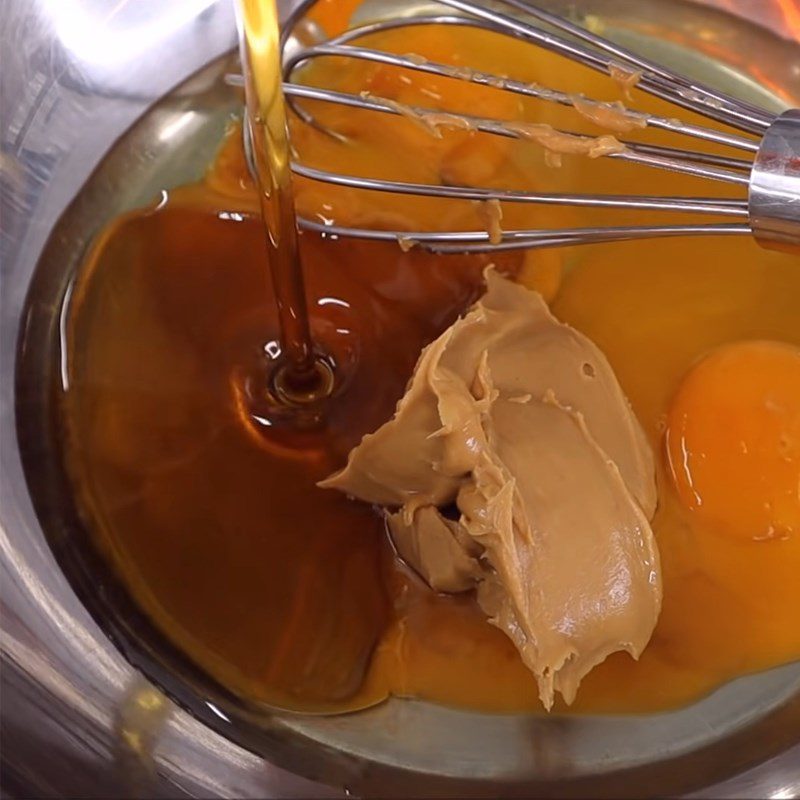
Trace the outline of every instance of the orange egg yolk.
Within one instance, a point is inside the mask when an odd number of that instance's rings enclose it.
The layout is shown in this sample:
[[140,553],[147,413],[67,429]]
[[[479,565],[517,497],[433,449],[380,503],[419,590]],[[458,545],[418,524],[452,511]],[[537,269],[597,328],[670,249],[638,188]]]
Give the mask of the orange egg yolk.
[[750,341],[724,346],[702,359],[687,375],[674,398],[669,412],[666,438],[667,454],[674,482],[681,500],[701,521],[719,534],[745,540],[785,539],[800,532],[800,349],[783,343],[764,341]]

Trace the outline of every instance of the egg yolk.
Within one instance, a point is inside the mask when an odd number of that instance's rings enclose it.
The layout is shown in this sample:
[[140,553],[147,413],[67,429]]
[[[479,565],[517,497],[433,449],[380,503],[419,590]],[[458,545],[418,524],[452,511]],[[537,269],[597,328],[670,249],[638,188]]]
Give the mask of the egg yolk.
[[785,539],[800,532],[800,349],[780,342],[750,341],[724,346],[702,359],[687,375],[674,398],[668,416],[666,436],[667,457],[680,500],[711,530],[741,540]]

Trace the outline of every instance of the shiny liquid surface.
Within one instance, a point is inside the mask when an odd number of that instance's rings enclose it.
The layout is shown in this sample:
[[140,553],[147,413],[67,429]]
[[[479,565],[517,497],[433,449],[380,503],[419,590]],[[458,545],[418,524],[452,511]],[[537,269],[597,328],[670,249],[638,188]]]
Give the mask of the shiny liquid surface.
[[[265,365],[275,352],[270,307],[256,197],[243,165],[238,132],[233,131],[204,185],[174,192],[164,207],[131,215],[115,224],[94,247],[74,293],[70,325],[70,388],[65,405],[69,463],[87,518],[136,598],[163,629],[214,676],[247,698],[292,708],[324,710],[360,707],[394,692],[467,707],[509,711],[537,709],[535,684],[508,640],[485,622],[470,596],[447,598],[435,595],[397,562],[373,511],[313,485],[342,463],[350,447],[389,416],[420,350],[476,296],[482,259],[436,258],[394,247],[303,239],[314,330],[349,375],[325,435],[295,433],[291,442],[265,435],[242,399],[242,374]],[[578,694],[577,710],[647,711],[685,704],[732,677],[799,657],[800,545],[796,536],[766,541],[732,540],[704,527],[679,502],[662,456],[666,413],[686,370],[707,350],[725,342],[755,338],[800,344],[800,268],[790,257],[765,254],[749,241],[683,240],[509,256],[499,262],[550,299],[556,314],[591,336],[608,355],[659,456],[660,507],[654,523],[664,569],[665,606],[653,640],[639,663],[615,655],[588,677]],[[300,155],[343,171],[502,185],[692,192],[699,183],[613,164],[566,158],[562,170],[548,169],[536,147],[456,131],[436,141],[411,123],[376,116],[368,128],[352,113],[319,108],[328,123],[358,139],[358,147],[343,146],[306,127],[292,132]],[[297,182],[300,211],[349,223],[415,227],[478,225],[472,205],[369,196]],[[542,81],[557,65],[552,57],[492,48],[479,34],[438,35],[422,30],[393,48]],[[318,65],[326,84],[354,85],[407,102],[437,94],[448,109],[473,102],[473,90],[381,69],[331,69]],[[483,113],[555,121],[568,112],[524,105],[486,88]],[[580,213],[507,208],[504,225],[569,223]],[[558,61],[559,77],[594,96],[614,97],[610,83]]]

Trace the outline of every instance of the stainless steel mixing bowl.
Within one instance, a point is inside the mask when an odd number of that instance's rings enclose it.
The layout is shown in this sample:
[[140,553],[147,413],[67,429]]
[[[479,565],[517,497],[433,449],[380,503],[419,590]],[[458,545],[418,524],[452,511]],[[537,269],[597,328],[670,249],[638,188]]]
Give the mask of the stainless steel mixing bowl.
[[[677,795],[792,798],[800,795],[800,664],[734,682],[701,702],[680,712],[638,717],[559,717],[480,715],[397,699],[370,710],[337,718],[255,713],[199,674],[126,604],[126,598],[80,545],[81,533],[53,504],[67,487],[46,446],[51,408],[47,383],[60,374],[52,345],[59,337],[61,301],[87,242],[104,222],[122,210],[150,200],[158,190],[195,178],[213,151],[227,117],[239,101],[222,79],[235,34],[228,0],[147,0],[112,4],[99,0],[3,0],[2,239],[3,285],[0,442],[3,474],[0,498],[0,543],[2,547],[3,763],[6,788],[24,795],[302,797],[343,793],[404,796],[622,796]],[[671,36],[647,42],[651,55],[779,108],[782,102],[800,105],[800,46],[750,24],[681,0],[548,0],[552,7],[580,15],[589,11],[606,19],[620,38],[636,46],[646,24]],[[717,1],[780,25],[780,3]],[[92,173],[100,158],[142,112],[184,78],[210,62],[133,126]],[[164,697],[129,664],[135,664],[191,714]],[[720,63],[712,66],[706,55],[712,47]],[[14,399],[14,372],[20,395]]]

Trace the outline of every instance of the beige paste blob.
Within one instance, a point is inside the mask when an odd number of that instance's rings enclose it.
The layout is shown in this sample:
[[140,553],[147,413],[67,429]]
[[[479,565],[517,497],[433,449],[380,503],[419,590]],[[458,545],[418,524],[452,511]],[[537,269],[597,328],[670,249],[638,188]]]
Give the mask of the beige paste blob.
[[320,484],[363,500],[397,509],[386,517],[399,554],[438,592],[476,590],[479,604],[491,622],[509,635],[538,682],[541,701],[549,710],[557,692],[570,704],[583,677],[611,653],[622,650],[637,658],[648,643],[660,611],[661,587],[658,552],[649,523],[657,504],[652,451],[606,359],[592,341],[552,316],[542,297],[487,270],[487,292],[471,310],[424,350],[394,417],[352,450],[346,467]]

